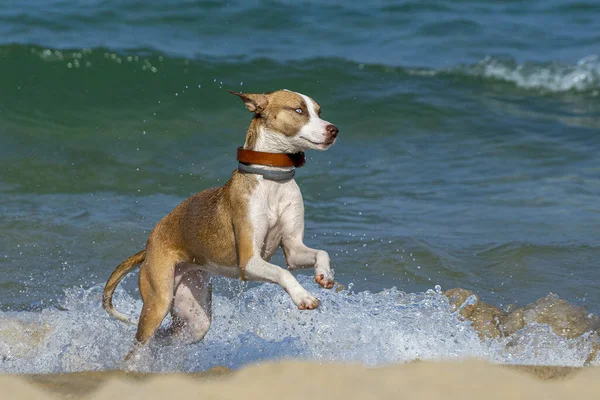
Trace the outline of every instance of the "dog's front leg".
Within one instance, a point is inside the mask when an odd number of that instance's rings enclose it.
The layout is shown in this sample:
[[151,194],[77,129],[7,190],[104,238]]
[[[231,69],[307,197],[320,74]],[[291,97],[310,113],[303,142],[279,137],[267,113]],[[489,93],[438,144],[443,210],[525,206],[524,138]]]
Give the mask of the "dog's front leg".
[[281,217],[283,229],[283,236],[281,245],[284,251],[287,265],[290,270],[315,267],[315,281],[325,288],[329,289],[333,287],[335,282],[333,276],[330,266],[330,258],[327,252],[323,250],[319,250],[310,248],[303,243],[304,231],[304,205],[298,188],[297,191],[283,213]]
[[245,269],[245,275],[248,280],[253,281],[259,281],[276,283],[286,290],[297,307],[302,310],[307,309],[311,310],[318,307],[319,301],[306,290],[295,278],[290,272],[276,265],[270,263],[257,256],[250,259]]
[[300,309],[314,309],[318,307],[319,301],[307,291],[295,278],[289,271],[268,262],[261,258],[259,249],[255,241],[262,243],[264,240],[266,229],[264,228],[266,224],[266,218],[255,218],[255,226],[250,226],[243,220],[234,226],[237,244],[237,253],[242,279],[253,281],[258,281],[276,283],[286,290],[292,299],[295,305]]
[[325,288],[329,289],[334,286],[334,282],[333,273],[330,267],[330,257],[326,251],[314,249],[307,247],[298,236],[282,241],[282,243],[287,265],[290,270],[315,267],[315,281]]

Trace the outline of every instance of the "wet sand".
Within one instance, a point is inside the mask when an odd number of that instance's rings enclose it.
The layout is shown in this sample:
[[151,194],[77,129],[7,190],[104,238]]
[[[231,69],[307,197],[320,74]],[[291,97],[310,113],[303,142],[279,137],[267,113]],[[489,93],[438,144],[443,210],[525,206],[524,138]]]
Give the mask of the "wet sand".
[[388,398],[402,396],[424,399],[472,399],[541,398],[548,399],[593,398],[600,393],[600,368],[594,367],[581,368],[516,366],[493,365],[483,361],[470,360],[451,362],[431,362],[419,361],[407,364],[370,368],[357,364],[303,362],[291,361],[271,362],[245,367],[238,371],[232,371],[224,367],[212,369],[204,372],[185,374],[144,374],[118,371],[84,372],[65,374],[31,375],[1,375],[0,380],[2,398],[13,399],[162,399],[171,396],[183,397],[200,396],[204,399],[277,399],[338,398],[355,399]]

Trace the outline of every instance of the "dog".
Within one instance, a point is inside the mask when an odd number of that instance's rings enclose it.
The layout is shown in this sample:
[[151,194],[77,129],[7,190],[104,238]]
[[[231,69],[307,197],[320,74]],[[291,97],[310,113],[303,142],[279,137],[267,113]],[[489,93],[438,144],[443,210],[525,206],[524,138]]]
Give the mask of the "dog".
[[[238,167],[224,186],[205,190],[186,199],[157,223],[149,235],[145,249],[123,261],[110,276],[104,288],[102,306],[108,313],[122,321],[133,323],[113,307],[112,296],[118,284],[134,267],[141,264],[138,280],[143,305],[139,319],[134,347],[125,357],[126,361],[153,337],[169,311],[173,320],[167,334],[174,336],[180,335],[188,344],[203,340],[211,324],[211,273],[235,279],[276,283],[286,290],[294,303],[300,310],[313,310],[319,306],[319,301],[296,280],[289,270],[314,267],[316,283],[329,290],[335,284],[327,251],[309,248],[303,243],[304,231],[304,205],[300,189],[294,179],[295,169],[305,163],[304,151],[311,149],[323,151],[329,149],[336,141],[339,131],[336,126],[322,119],[320,104],[305,95],[284,89],[266,93],[230,93],[240,98],[253,115],[243,147],[238,148]],[[279,247],[283,249],[288,270],[268,262]]]

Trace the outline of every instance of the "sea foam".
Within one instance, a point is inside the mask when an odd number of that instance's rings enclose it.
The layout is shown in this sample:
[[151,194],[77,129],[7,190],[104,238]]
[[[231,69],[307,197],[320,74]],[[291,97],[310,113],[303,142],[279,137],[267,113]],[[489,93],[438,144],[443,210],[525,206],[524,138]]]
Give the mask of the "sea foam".
[[[481,340],[469,322],[460,319],[438,287],[422,293],[405,293],[393,288],[378,293],[322,290],[309,277],[300,275],[298,280],[321,299],[321,307],[314,311],[298,311],[286,293],[276,285],[264,284],[242,290],[234,295],[213,295],[213,321],[210,331],[202,342],[191,345],[159,345],[155,341],[135,364],[126,366],[121,361],[133,342],[136,327],[112,319],[100,306],[102,288],[98,285],[88,289],[75,288],[67,290],[60,308],[48,308],[38,312],[6,312],[0,314],[0,372],[41,373],[115,369],[125,367],[143,371],[199,371],[219,365],[235,368],[267,359],[297,358],[322,361],[353,361],[372,366],[416,360],[440,360],[470,358],[486,359],[494,363],[581,366],[590,352],[592,344],[587,335],[571,340],[554,335],[548,326],[532,324],[507,338]],[[134,320],[139,314],[141,302],[119,287],[115,296],[115,306]],[[169,324],[168,317],[162,326]]]

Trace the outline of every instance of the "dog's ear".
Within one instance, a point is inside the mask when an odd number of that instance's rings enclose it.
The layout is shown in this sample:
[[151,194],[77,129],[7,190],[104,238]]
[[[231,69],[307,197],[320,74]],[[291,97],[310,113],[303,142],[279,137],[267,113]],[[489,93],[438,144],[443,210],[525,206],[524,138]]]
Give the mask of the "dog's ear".
[[262,94],[242,93],[235,92],[230,90],[229,92],[234,95],[238,96],[244,103],[250,112],[259,113],[263,111],[266,107],[268,103],[268,99],[266,95]]

